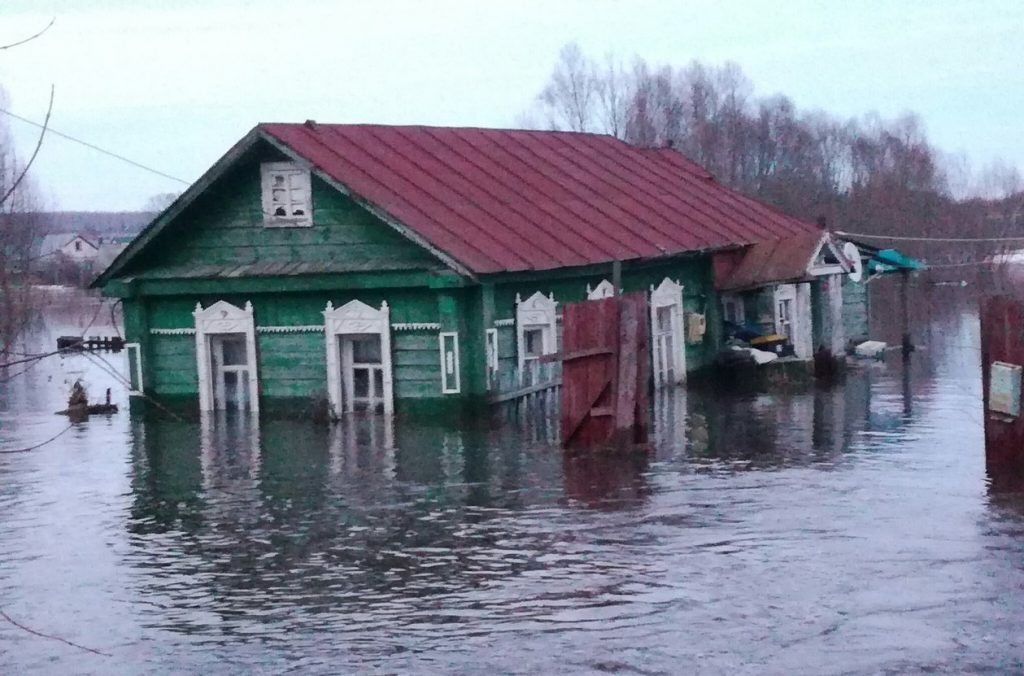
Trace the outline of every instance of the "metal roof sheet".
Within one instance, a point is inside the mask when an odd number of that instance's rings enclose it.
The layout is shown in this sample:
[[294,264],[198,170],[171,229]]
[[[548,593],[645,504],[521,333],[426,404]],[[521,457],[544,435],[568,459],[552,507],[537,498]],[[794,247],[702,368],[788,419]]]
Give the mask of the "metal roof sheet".
[[283,147],[311,163],[319,172],[475,273],[549,269],[737,246],[819,231],[816,226],[787,215],[717,183],[708,172],[672,149],[643,149],[609,136],[566,132],[404,126],[308,124],[260,124],[258,129]]
[[814,233],[757,243],[745,250],[739,261],[725,279],[715,285],[721,290],[736,290],[760,286],[797,281],[809,278],[808,268],[813,256],[827,239],[827,234],[819,230]]

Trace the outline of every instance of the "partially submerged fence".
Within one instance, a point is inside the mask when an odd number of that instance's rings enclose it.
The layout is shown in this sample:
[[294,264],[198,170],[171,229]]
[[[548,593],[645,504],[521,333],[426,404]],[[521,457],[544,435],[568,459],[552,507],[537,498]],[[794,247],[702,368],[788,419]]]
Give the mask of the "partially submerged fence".
[[1021,383],[1024,366],[1024,302],[1008,297],[993,297],[982,301],[981,320],[981,340],[986,466],[993,490],[1024,491],[1024,420],[1021,403],[1022,391]]
[[647,297],[642,293],[631,293],[608,298],[565,305],[563,319],[563,347],[561,352],[526,361],[519,373],[499,379],[491,396],[491,403],[507,406],[511,416],[523,423],[548,425],[556,418],[562,445],[568,448],[583,448],[608,445],[628,447],[647,442],[647,405],[650,371]]

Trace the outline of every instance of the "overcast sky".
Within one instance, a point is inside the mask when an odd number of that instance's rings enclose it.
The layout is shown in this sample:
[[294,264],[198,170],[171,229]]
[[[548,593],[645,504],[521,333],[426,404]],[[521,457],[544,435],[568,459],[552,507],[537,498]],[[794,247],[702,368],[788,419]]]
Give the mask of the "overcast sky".
[[[1,0],[0,42],[9,43],[36,31],[55,15],[56,25],[39,40],[0,53],[0,82],[7,90],[12,112],[41,121],[52,82],[56,92],[51,126],[188,181],[196,178],[258,121],[419,123],[442,125],[511,126],[547,80],[562,45],[575,39],[587,54],[598,57],[609,51],[627,59],[635,54],[657,63],[737,61],[761,95],[785,93],[802,109],[817,108],[845,117],[876,111],[887,117],[912,109],[922,115],[933,144],[948,152],[964,152],[977,167],[998,156],[1024,167],[1024,2],[901,1],[731,2],[556,0],[397,1],[85,0]],[[44,143],[34,175],[55,209],[139,209],[150,195],[184,187],[51,136]],[[10,123],[20,150],[30,151],[36,130],[13,119]]]

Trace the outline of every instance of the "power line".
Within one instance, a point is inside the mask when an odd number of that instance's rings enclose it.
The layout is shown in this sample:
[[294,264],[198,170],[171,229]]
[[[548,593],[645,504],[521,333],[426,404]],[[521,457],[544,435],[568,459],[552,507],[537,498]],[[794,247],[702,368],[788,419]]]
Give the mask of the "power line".
[[996,242],[1024,242],[1024,236],[1016,237],[989,237],[967,238],[914,236],[883,235],[860,233],[855,233],[836,230],[835,234],[839,236],[898,241],[940,242],[951,243],[973,243]]
[[119,154],[75,137],[16,114],[8,110],[0,108],[0,113],[7,115],[12,118],[41,129],[45,129],[46,133],[55,135],[126,163],[164,178],[175,181],[188,186],[189,182],[143,164]]
[[28,447],[16,449],[4,450],[0,450],[0,454],[11,454],[29,452],[42,447],[54,441],[74,427],[74,423],[70,423],[69,425],[53,436],[44,441]]

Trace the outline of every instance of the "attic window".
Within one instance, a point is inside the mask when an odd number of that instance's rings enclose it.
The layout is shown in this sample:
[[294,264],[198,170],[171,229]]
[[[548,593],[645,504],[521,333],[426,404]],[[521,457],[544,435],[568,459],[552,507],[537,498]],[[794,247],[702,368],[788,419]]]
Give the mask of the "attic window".
[[291,162],[279,162],[261,164],[262,201],[265,225],[269,227],[303,227],[312,225],[311,208],[310,172]]

